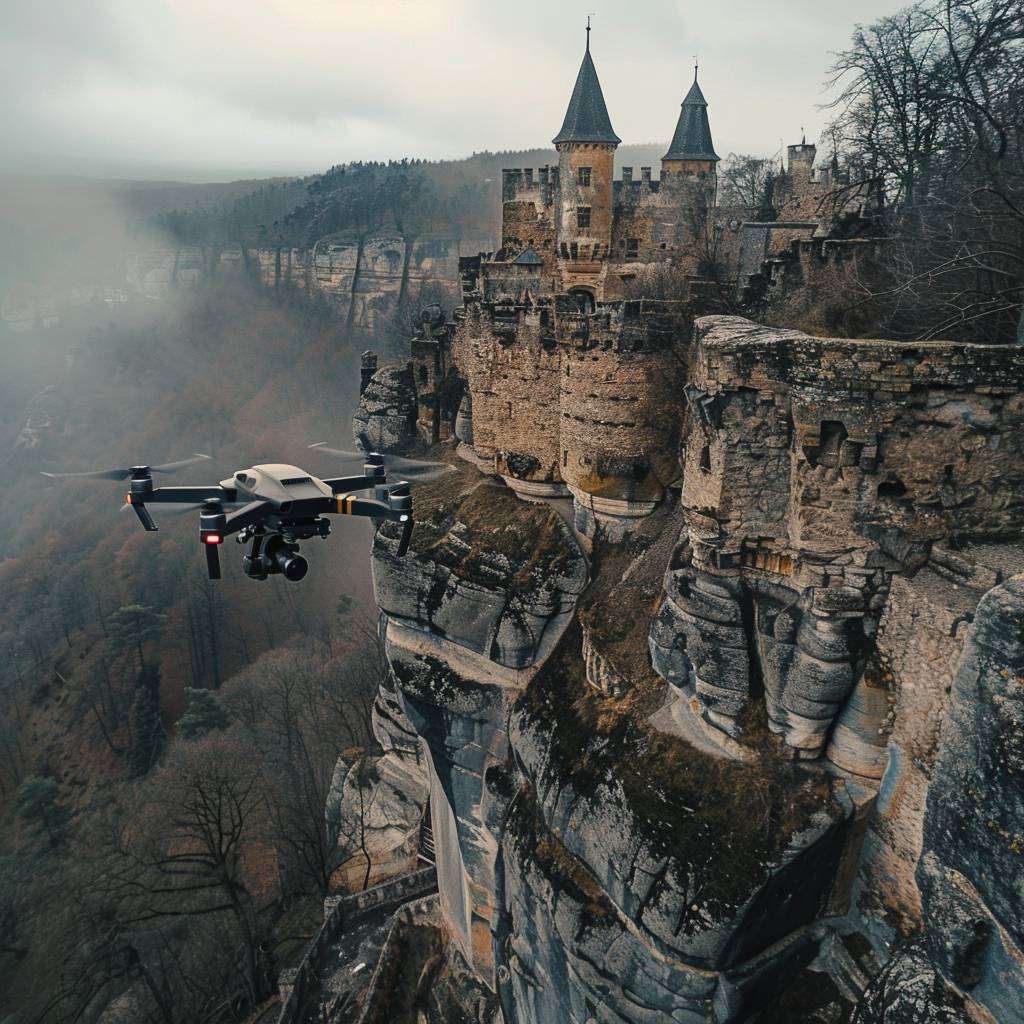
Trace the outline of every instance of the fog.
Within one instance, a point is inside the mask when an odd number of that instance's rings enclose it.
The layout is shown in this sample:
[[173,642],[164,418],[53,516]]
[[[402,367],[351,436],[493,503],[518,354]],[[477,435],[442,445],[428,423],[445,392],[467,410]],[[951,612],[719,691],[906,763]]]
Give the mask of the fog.
[[[121,512],[123,485],[106,481],[49,481],[40,471],[77,471],[175,460],[201,451],[213,460],[187,468],[166,483],[214,483],[261,460],[297,464],[322,477],[344,469],[305,447],[315,440],[352,448],[350,418],[357,395],[358,353],[366,340],[345,338],[328,312],[317,306],[264,293],[241,272],[144,288],[126,275],[134,254],[162,250],[172,263],[177,243],[157,229],[151,214],[183,200],[179,190],[87,182],[9,179],[0,206],[0,295],[3,299],[0,348],[0,510],[7,528],[0,535],[0,562],[5,562],[8,596],[36,576],[45,592],[68,573],[114,602],[173,606],[206,573],[197,537],[197,517],[155,513],[161,532],[144,536],[134,516]],[[344,520],[329,539],[309,544],[310,573],[299,591],[285,593],[274,578],[262,585],[241,576],[241,546],[224,549],[224,620],[234,632],[256,606],[266,614],[283,600],[294,631],[308,607],[312,631],[328,620],[343,593],[372,613],[368,566],[370,533],[366,523]],[[46,611],[9,600],[0,619],[0,644],[16,644],[28,628],[53,629]],[[202,193],[207,200],[231,199],[232,189]],[[178,665],[166,670],[189,686]]]

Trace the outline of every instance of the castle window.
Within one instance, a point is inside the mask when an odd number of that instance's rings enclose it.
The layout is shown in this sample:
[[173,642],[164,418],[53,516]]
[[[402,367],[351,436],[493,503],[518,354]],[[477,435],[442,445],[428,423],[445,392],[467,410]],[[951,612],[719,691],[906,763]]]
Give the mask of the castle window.
[[574,261],[578,260],[579,256],[578,245],[574,242],[570,244],[570,258]]
[[580,186],[589,187],[591,183],[592,168],[588,167],[578,167],[578,183]]
[[636,238],[629,238],[626,243],[626,259],[634,259],[638,258],[639,252],[639,240]]
[[577,209],[577,229],[589,229],[591,225],[591,207],[587,206],[579,206]]

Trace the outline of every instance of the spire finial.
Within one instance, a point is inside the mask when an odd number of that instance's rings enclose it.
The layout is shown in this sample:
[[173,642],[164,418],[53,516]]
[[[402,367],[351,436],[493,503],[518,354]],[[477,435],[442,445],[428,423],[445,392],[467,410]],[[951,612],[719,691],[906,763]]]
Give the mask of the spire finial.
[[589,47],[591,27],[590,20],[593,15],[589,13],[587,17],[586,34],[586,50],[589,54]]
[[694,82],[697,82],[698,76],[698,55],[693,55],[694,63]]

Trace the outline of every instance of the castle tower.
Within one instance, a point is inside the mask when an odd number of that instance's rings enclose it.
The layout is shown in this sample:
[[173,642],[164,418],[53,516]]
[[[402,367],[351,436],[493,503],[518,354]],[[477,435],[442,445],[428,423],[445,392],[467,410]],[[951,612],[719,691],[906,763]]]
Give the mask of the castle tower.
[[607,259],[611,247],[614,153],[620,140],[613,130],[589,47],[590,28],[588,23],[586,49],[562,127],[553,142],[559,155],[559,193],[555,208],[555,241],[562,272],[562,285],[567,290],[578,289],[589,293],[592,298],[601,298],[602,283],[601,262]]
[[788,166],[787,173],[795,180],[808,183],[812,178],[814,165],[817,153],[816,144],[807,144],[805,136],[799,145],[791,145],[787,146]]
[[668,150],[662,159],[662,170],[661,179],[664,185],[670,183],[685,183],[689,185],[701,185],[708,193],[708,206],[714,205],[717,182],[716,166],[719,159],[714,149],[707,112],[707,103],[697,81],[697,68],[695,64],[693,84],[682,103],[681,110],[673,138]]

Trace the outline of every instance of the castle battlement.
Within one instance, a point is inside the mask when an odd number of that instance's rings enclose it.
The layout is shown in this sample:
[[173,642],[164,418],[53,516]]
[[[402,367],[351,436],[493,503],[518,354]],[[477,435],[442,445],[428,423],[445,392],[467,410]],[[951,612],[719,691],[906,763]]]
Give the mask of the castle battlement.
[[552,197],[559,184],[559,169],[557,165],[548,165],[538,168],[518,168],[502,169],[502,202],[519,201],[539,201],[546,204],[552,203]]

